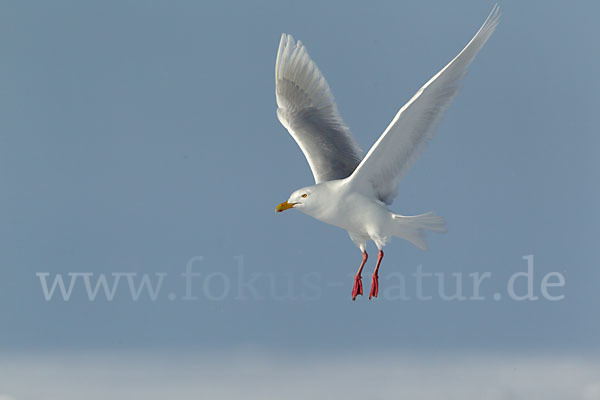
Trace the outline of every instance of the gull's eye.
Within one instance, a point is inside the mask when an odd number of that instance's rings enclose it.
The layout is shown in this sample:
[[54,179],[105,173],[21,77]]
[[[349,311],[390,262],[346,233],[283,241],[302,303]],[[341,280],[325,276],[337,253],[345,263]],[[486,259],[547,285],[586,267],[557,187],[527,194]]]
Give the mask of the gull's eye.
[[300,197],[305,198],[308,196],[305,192],[303,195],[302,193],[302,196]]

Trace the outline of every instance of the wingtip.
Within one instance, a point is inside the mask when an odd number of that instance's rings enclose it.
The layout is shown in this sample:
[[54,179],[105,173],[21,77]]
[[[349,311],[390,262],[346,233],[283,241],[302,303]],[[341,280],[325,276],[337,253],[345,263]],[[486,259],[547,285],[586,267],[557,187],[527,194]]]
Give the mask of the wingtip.
[[496,3],[493,7],[485,22],[486,25],[494,25],[494,27],[498,24],[501,14],[500,10],[500,6]]
[[282,33],[280,43],[287,45],[294,45],[294,38],[292,34],[286,33]]
[[485,42],[494,31],[498,25],[501,14],[499,5],[496,3],[480,28],[474,38],[477,37],[483,37]]
[[279,50],[281,50],[285,45],[288,39],[287,40],[288,34],[286,33],[282,33],[280,39],[279,46]]
[[278,49],[275,68],[275,75],[276,83],[279,78],[281,58],[283,57],[283,54],[286,47],[291,43],[293,44],[293,36],[284,32],[281,36]]

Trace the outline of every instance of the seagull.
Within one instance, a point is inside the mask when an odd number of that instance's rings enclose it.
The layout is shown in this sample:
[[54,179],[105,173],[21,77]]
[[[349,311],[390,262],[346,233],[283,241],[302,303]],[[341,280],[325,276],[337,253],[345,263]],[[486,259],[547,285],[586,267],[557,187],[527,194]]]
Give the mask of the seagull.
[[288,34],[282,34],[278,50],[275,69],[277,112],[278,119],[289,132],[302,151],[314,176],[315,184],[294,191],[287,200],[276,207],[276,212],[294,208],[320,221],[345,229],[354,243],[362,253],[362,260],[355,277],[352,293],[352,300],[363,294],[362,272],[368,257],[365,246],[370,239],[378,247],[378,257],[372,277],[369,299],[376,298],[379,290],[378,273],[384,254],[382,249],[393,236],[400,237],[422,250],[428,249],[424,231],[446,233],[446,221],[432,212],[414,216],[406,216],[394,213],[388,207],[396,196],[400,180],[423,150],[426,144],[432,137],[443,115],[457,94],[469,66],[494,31],[499,21],[499,8],[496,4],[484,23],[464,49],[440,71],[429,80],[397,113],[392,121],[363,158],[362,151],[341,117],[328,84],[302,43]]

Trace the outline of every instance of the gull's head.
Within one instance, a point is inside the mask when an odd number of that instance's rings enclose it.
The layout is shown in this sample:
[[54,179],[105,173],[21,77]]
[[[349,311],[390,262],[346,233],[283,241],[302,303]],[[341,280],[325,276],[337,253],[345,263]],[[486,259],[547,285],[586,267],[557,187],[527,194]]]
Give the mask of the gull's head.
[[317,186],[310,186],[297,190],[291,194],[288,200],[278,205],[275,209],[276,212],[280,212],[284,211],[288,209],[295,208],[299,209],[305,212],[312,207],[316,205],[316,198]]

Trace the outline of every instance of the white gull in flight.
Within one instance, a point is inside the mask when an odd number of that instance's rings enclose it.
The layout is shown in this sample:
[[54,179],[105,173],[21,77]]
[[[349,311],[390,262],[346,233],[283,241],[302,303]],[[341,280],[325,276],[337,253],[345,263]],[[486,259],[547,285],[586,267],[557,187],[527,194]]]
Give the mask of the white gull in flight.
[[315,185],[304,187],[292,193],[287,201],[276,206],[277,212],[295,208],[321,221],[347,230],[352,240],[364,254],[352,289],[352,299],[363,294],[361,274],[368,257],[366,250],[366,242],[371,239],[379,250],[377,262],[373,274],[369,299],[378,296],[378,273],[383,255],[382,247],[394,236],[405,239],[420,249],[428,249],[424,231],[447,232],[444,219],[430,212],[415,216],[403,216],[387,209],[396,196],[399,182],[432,137],[444,113],[458,92],[468,67],[493,32],[499,21],[499,8],[495,5],[486,21],[468,44],[456,57],[431,79],[404,105],[365,156],[340,116],[328,84],[300,41],[295,42],[291,35],[282,34],[276,62],[276,93],[278,118],[298,144],[307,159],[315,180]]

